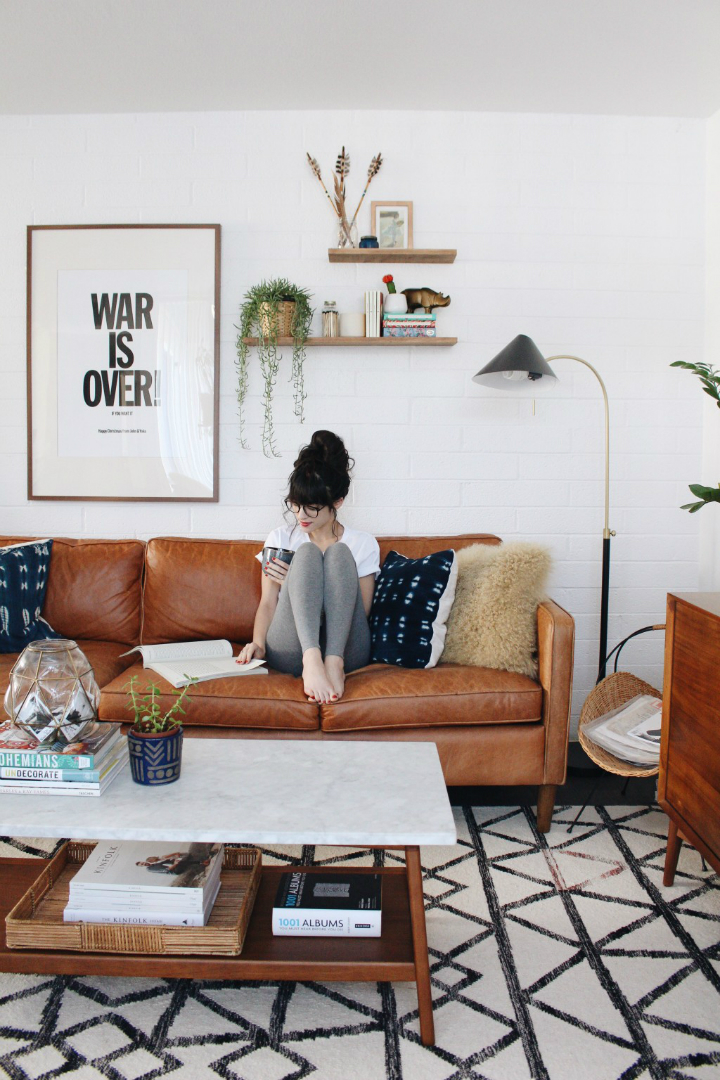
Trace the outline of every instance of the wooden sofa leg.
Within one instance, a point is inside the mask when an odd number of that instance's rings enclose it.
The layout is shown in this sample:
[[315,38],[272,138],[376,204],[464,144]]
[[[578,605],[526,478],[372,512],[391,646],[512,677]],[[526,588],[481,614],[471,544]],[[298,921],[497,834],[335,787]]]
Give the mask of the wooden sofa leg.
[[537,808],[537,827],[539,832],[546,833],[550,830],[554,808],[557,786],[553,784],[540,785],[538,789]]

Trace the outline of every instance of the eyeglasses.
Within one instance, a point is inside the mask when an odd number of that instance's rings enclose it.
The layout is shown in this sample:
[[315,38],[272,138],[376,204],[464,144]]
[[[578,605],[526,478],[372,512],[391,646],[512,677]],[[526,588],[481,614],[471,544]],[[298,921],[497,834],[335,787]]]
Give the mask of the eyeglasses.
[[309,518],[316,518],[325,507],[323,506],[302,506],[293,502],[289,499],[285,499],[285,506],[293,514],[299,515],[303,509],[308,517]]

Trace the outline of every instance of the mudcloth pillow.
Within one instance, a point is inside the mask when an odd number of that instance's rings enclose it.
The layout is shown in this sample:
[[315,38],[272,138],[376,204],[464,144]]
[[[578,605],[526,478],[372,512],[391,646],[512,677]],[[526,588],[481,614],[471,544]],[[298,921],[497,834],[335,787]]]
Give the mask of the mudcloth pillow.
[[47,584],[53,540],[40,540],[0,548],[0,653],[13,653],[22,651],[28,643],[38,640],[60,637],[41,616]]
[[457,564],[454,550],[449,549],[418,559],[410,559],[394,551],[388,553],[377,581],[370,616],[372,643],[371,662],[391,664],[409,668],[428,668],[436,665],[444,648],[447,619],[454,599],[457,575]]

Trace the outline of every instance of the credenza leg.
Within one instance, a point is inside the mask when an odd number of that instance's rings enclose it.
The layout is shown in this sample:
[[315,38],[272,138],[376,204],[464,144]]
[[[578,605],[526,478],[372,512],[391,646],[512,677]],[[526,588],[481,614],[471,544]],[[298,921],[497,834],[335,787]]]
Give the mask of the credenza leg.
[[422,880],[422,873],[419,846],[405,847],[406,863],[415,968],[419,1013],[421,1041],[426,1046],[433,1045],[435,1040],[426,927]]
[[670,818],[669,825],[665,864],[664,868],[663,885],[670,886],[674,883],[674,879],[682,844],[682,840],[678,834],[678,825]]

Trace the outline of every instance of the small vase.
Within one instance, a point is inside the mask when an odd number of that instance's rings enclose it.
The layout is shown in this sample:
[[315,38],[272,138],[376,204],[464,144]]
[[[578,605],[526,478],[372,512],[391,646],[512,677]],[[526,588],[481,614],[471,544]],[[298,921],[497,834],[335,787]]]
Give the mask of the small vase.
[[407,299],[403,294],[394,293],[385,295],[383,306],[384,314],[398,314],[407,312]]
[[138,784],[149,786],[156,786],[174,782],[180,777],[183,734],[182,727],[175,727],[168,731],[162,732],[142,733],[131,729],[128,733],[129,758],[132,778]]
[[337,248],[345,248],[349,249],[358,247],[358,229],[357,224],[347,224],[347,232],[340,221],[338,222],[336,234]]

